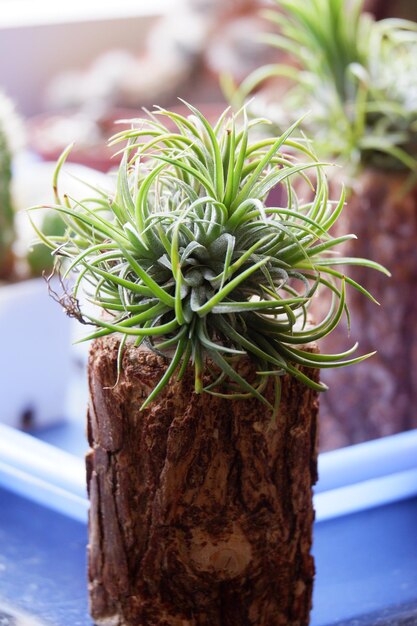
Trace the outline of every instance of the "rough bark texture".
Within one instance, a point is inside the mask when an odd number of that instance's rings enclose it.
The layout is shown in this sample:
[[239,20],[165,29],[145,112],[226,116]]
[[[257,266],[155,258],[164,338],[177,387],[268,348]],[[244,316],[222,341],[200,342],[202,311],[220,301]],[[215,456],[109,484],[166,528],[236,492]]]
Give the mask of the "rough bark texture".
[[91,451],[87,458],[88,480],[90,500],[89,586],[91,611],[96,623],[133,626],[304,626],[309,623],[314,566],[311,551],[313,514],[311,488],[317,479],[316,436],[317,396],[295,380],[285,379],[280,414],[276,424],[272,424],[270,412],[256,400],[228,400],[193,393],[192,373],[188,372],[182,383],[172,383],[147,410],[140,411],[141,403],[167,367],[163,359],[146,350],[128,347],[124,353],[122,377],[115,388],[118,339],[112,337],[94,341],[91,349],[89,364],[90,405],[88,420]]
[[[361,353],[377,350],[377,354],[359,365],[323,373],[323,379],[331,388],[321,398],[320,431],[320,444],[322,449],[330,449],[392,434],[417,427],[417,414],[415,408],[417,401],[417,299],[415,291],[415,282],[417,275],[417,186],[406,191],[407,176],[399,173],[380,172],[369,170],[363,177],[358,192],[349,201],[344,213],[343,232],[354,232],[359,238],[343,251],[348,255],[370,258],[383,264],[392,272],[392,279],[369,269],[349,268],[348,274],[369,290],[380,303],[380,308],[353,289],[349,290],[348,301],[352,316],[350,343],[359,342]],[[320,345],[323,352],[346,348],[348,344],[346,324]]]

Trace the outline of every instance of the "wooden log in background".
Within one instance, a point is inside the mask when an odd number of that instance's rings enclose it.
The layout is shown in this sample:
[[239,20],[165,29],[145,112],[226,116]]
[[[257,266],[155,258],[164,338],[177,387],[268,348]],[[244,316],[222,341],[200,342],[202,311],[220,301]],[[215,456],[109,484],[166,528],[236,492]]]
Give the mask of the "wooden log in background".
[[[15,259],[11,249],[1,251],[4,253],[0,255],[0,281],[11,282],[18,277],[15,276]],[[0,226],[1,229],[1,223]]]
[[192,372],[188,371],[183,381],[170,384],[150,407],[140,412],[141,404],[167,367],[164,359],[147,350],[128,347],[124,353],[121,379],[115,388],[118,338],[106,337],[95,341],[91,348],[89,362],[90,405],[88,423],[91,451],[87,458],[88,482],[90,498],[89,591],[92,616],[97,623],[133,626],[306,626],[309,622],[314,566],[311,554],[313,511],[310,489],[317,479],[316,423],[318,404],[316,394],[294,379],[284,379],[280,413],[276,424],[271,424],[271,411],[254,399],[232,401],[193,392]]
[[349,288],[348,301],[352,316],[352,329],[348,341],[346,323],[342,323],[337,330],[320,344],[323,352],[343,349],[358,340],[361,353],[377,350],[377,354],[361,364],[336,370],[323,370],[322,379],[331,387],[321,398],[320,427],[320,447],[325,450],[373,439],[417,427],[417,306],[416,286],[417,274],[417,185],[407,189],[409,175],[368,169],[362,177],[358,190],[349,200],[338,226],[345,232],[354,232],[359,238],[345,247],[344,254],[365,257],[381,263],[391,271],[392,278],[365,268],[349,268],[349,275],[371,292],[381,305],[377,306],[353,289]]

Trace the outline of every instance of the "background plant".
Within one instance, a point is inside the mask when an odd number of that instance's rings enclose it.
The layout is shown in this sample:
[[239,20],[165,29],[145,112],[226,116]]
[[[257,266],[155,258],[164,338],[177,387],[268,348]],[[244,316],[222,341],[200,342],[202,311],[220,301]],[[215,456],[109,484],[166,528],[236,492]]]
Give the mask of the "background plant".
[[285,62],[266,66],[256,71],[243,82],[237,94],[230,93],[236,102],[242,100],[269,79],[276,76],[287,77],[293,84],[279,103],[269,96],[266,111],[279,125],[285,126],[306,111],[310,111],[302,126],[315,137],[318,153],[341,157],[353,167],[369,164],[388,169],[409,168],[416,171],[417,140],[417,25],[413,22],[396,19],[374,20],[370,15],[362,13],[363,0],[306,0],[300,3],[289,0],[275,0],[278,10],[265,11],[265,16],[276,25],[277,33],[265,35],[264,41],[287,55]]
[[15,236],[14,210],[11,191],[12,171],[12,139],[14,127],[16,124],[16,116],[14,112],[14,108],[10,100],[0,93],[0,277],[6,277],[8,273],[12,271],[13,260],[12,251],[12,246]]
[[[13,195],[13,159],[24,144],[24,132],[23,123],[16,111],[13,103],[10,99],[0,92],[0,278],[9,281],[24,277],[28,274],[35,275],[41,275],[43,271],[51,271],[53,264],[50,249],[43,244],[27,251],[24,259],[26,267],[16,267],[21,265],[21,254],[15,255],[14,245],[20,234],[16,222],[16,214]],[[65,227],[63,221],[56,212],[46,211],[40,216],[40,225],[42,230],[48,234],[63,234]]]
[[[236,116],[225,111],[213,128],[196,108],[188,105],[190,117],[160,109],[146,119],[134,120],[132,129],[117,134],[110,143],[126,142],[117,180],[117,189],[112,199],[98,189],[82,200],[61,196],[57,184],[59,172],[69,151],[65,152],[58,163],[54,184],[56,203],[51,207],[66,219],[66,236],[38,236],[67,262],[64,278],[75,272],[76,280],[67,305],[81,320],[98,328],[85,339],[93,339],[113,333],[121,333],[119,364],[127,338],[166,355],[169,361],[165,374],[144,403],[148,404],[175,374],[180,380],[190,362],[195,371],[195,391],[235,397],[254,396],[267,403],[263,393],[271,376],[275,382],[277,407],[281,375],[289,373],[319,391],[326,387],[310,379],[300,368],[335,367],[356,362],[366,357],[350,358],[356,346],[341,354],[319,355],[303,347],[331,333],[346,310],[345,282],[372,298],[363,288],[337,270],[339,264],[360,264],[384,271],[380,266],[363,259],[348,259],[334,256],[334,248],[354,235],[333,238],[327,233],[342,211],[345,195],[331,202],[323,167],[306,141],[292,138],[297,123],[277,138],[253,139],[253,131],[258,125],[267,126],[264,120],[247,121],[245,110]],[[308,307],[319,288],[333,294],[328,314],[315,325],[308,321]],[[86,284],[90,300],[103,312],[95,317],[78,306],[79,285]],[[256,379],[248,381],[239,372],[239,359],[248,353],[256,368]],[[314,189],[313,199],[305,201],[298,196],[293,184],[300,176]],[[266,207],[265,202],[270,190],[279,185],[284,192],[282,206]],[[210,382],[202,376],[211,371]]]
[[[54,259],[51,253],[50,247],[42,243],[37,242],[27,251],[26,260],[28,265],[29,271],[32,276],[41,276],[52,272],[54,265]],[[64,235],[66,229],[64,221],[56,211],[46,210],[40,220],[39,227],[46,236],[53,235]]]

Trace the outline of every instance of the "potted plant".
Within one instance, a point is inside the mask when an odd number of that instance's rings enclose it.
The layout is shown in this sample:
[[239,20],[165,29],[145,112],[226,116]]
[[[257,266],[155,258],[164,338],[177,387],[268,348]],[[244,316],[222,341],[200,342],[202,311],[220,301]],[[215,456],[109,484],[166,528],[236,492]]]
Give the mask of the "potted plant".
[[[345,195],[331,202],[322,166],[305,140],[292,138],[296,124],[280,136],[261,140],[252,137],[252,129],[266,120],[248,122],[244,111],[236,117],[226,110],[213,127],[191,104],[189,117],[161,109],[116,136],[111,144],[126,141],[114,197],[99,193],[75,201],[57,191],[55,209],[68,223],[65,237],[40,237],[68,263],[63,279],[76,271],[77,279],[62,301],[70,314],[93,327],[85,339],[92,340],[88,368],[89,391],[88,434],[91,450],[87,458],[87,477],[91,504],[89,527],[89,587],[91,614],[97,623],[162,625],[169,624],[308,624],[314,568],[310,553],[313,513],[310,490],[316,479],[317,392],[326,388],[318,379],[318,369],[357,363],[366,357],[351,357],[356,346],[338,355],[318,354],[315,342],[333,331],[346,309],[345,283],[364,293],[364,289],[337,270],[340,262],[384,269],[365,259],[333,259],[332,250],[353,235],[333,238],[327,233],[341,213]],[[315,324],[308,320],[308,309],[318,289],[329,290],[333,297],[326,316]],[[314,182],[314,198],[306,203],[298,198],[294,184],[298,177]],[[266,209],[264,203],[270,189],[278,184],[285,188],[286,204]],[[97,313],[78,305],[83,282]],[[57,179],[65,156],[58,162]]]
[[[324,377],[332,389],[323,401],[322,421],[323,447],[328,448],[389,434],[417,426],[417,420],[413,410],[416,386],[414,361],[417,342],[414,320],[417,312],[412,294],[417,265],[415,252],[417,197],[417,84],[416,79],[417,25],[411,22],[389,19],[376,21],[369,15],[361,12],[363,2],[350,3],[345,0],[312,0],[296,4],[289,0],[275,0],[279,11],[270,11],[266,14],[276,25],[277,33],[266,36],[266,41],[287,53],[289,61],[260,69],[245,80],[237,97],[243,100],[253,89],[262,89],[266,77],[280,75],[293,82],[283,98],[275,99],[272,91],[262,96],[268,115],[273,116],[278,126],[287,124],[302,111],[311,110],[302,123],[304,129],[315,136],[318,154],[323,158],[335,158],[350,175],[347,209],[340,223],[348,231],[358,234],[358,240],[346,243],[345,255],[371,256],[390,269],[394,278],[388,284],[377,276],[368,277],[357,267],[351,276],[373,292],[376,298],[386,304],[376,326],[367,304],[352,292],[350,302],[353,318],[351,337],[365,347],[375,343],[380,349],[370,368],[366,363],[345,372],[332,384],[333,372],[327,372]],[[334,341],[344,341],[336,332],[324,342],[325,349],[338,348]],[[350,389],[343,404],[339,402],[341,390]]]

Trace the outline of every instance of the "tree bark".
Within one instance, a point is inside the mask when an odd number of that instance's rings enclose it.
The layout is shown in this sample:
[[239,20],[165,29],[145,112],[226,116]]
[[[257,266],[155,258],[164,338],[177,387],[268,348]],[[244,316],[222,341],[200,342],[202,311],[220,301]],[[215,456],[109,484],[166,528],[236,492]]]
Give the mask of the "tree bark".
[[[89,359],[90,405],[88,415],[88,432],[91,449],[86,461],[90,501],[89,584],[91,614],[97,623],[121,626],[304,626],[308,625],[315,565],[310,553],[314,515],[310,490],[317,478],[316,423],[318,404],[316,394],[294,379],[284,378],[280,411],[276,423],[271,422],[271,411],[256,399],[230,400],[193,392],[193,373],[188,370],[182,382],[172,382],[145,411],[139,406],[166,369],[165,359],[147,350],[128,346],[124,351],[121,378],[115,387],[118,337],[107,337],[93,342]],[[242,362],[242,372],[251,373],[250,361]]]
[[[322,379],[331,387],[321,398],[320,431],[320,444],[322,449],[330,449],[392,434],[417,427],[417,415],[415,408],[417,401],[417,300],[415,292],[415,282],[417,275],[417,186],[407,189],[408,175],[368,169],[360,182],[358,191],[349,200],[343,216],[343,231],[356,233],[358,240],[349,243],[344,253],[350,256],[366,257],[383,264],[392,274],[391,278],[367,268],[349,268],[349,275],[371,292],[381,305],[377,306],[354,289],[349,289],[348,302],[352,317],[352,324],[349,343],[359,342],[361,353],[377,350],[377,354],[359,365],[336,371],[326,370]],[[320,344],[323,352],[347,348],[347,323]]]

